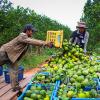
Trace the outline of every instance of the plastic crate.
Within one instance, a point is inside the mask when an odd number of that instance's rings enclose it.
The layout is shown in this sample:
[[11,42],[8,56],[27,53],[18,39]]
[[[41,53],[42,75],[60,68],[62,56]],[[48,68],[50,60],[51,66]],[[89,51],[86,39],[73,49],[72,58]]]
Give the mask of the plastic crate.
[[32,85],[30,82],[26,87],[23,93],[19,96],[17,100],[23,100],[23,98],[25,95],[27,90],[29,90]]
[[[19,96],[17,100],[23,100],[23,99],[26,94],[27,90],[29,90],[30,89],[32,85],[39,86],[41,86],[44,90],[46,86],[46,89],[48,89],[52,86],[50,85],[54,85],[55,86],[57,84],[51,84],[53,83],[47,84],[35,84],[29,83],[26,87],[23,93]],[[50,99],[51,100],[52,100],[52,94]]]
[[3,66],[0,66],[0,76],[3,75]]
[[57,90],[59,89],[61,81],[59,80],[57,80],[56,83],[54,90],[58,91]]
[[73,98],[70,100],[100,100],[100,98]]
[[37,74],[43,74],[41,75],[49,76],[51,74],[48,72],[40,72]]
[[19,66],[18,77],[18,81],[22,80],[23,78],[24,67],[23,66]]
[[[95,78],[93,79],[96,84],[97,84],[96,89],[97,91],[99,88],[99,79],[97,78]],[[90,91],[92,88],[92,86],[85,86],[83,90],[86,91]]]
[[96,60],[96,62],[100,62],[100,60]]
[[[23,79],[23,75],[24,69],[22,66],[19,66],[18,71],[18,81],[22,80]],[[10,83],[10,77],[9,72],[10,70],[9,69],[5,69],[4,72],[5,81],[6,83]]]
[[[73,98],[71,99],[67,99],[70,100],[100,100],[100,98]],[[58,100],[60,99],[56,97],[52,100]],[[65,98],[65,100],[66,100],[66,99]]]
[[[94,83],[95,81],[97,85],[95,89],[98,90],[100,90],[100,83],[98,78],[94,78],[93,81],[94,79]],[[92,88],[92,86],[86,86],[82,89],[85,91],[90,91]]]
[[56,84],[52,93],[51,100],[57,100],[57,92],[60,86],[61,82],[59,79],[57,82],[56,80]]
[[9,69],[5,69],[4,72],[5,81],[6,83],[10,83],[10,80]]
[[47,31],[47,36],[46,41],[49,42],[53,42],[53,44],[55,47],[59,47],[62,48],[63,36],[63,30],[59,31]]
[[100,91],[100,77],[98,80],[98,84],[97,89],[98,90]]
[[[59,100],[57,93],[59,89],[60,85],[61,82],[57,84],[60,84],[58,85],[56,85],[56,87],[52,94],[52,100]],[[100,98],[76,98],[73,97],[73,98],[69,100],[100,100]],[[99,91],[100,91],[100,79],[96,78],[92,79],[96,82],[97,82],[97,85],[96,90]],[[86,86],[84,90],[84,91],[88,91],[92,89],[91,85],[90,87],[88,86]],[[67,98],[66,97],[66,99],[67,99]]]

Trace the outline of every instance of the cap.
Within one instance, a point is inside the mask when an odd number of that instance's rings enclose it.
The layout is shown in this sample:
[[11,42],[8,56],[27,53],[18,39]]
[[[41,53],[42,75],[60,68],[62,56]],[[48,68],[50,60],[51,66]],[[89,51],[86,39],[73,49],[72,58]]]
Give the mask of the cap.
[[28,30],[32,30],[32,32],[37,32],[37,29],[35,27],[34,28],[32,24],[26,24],[24,27],[23,32],[26,32]]

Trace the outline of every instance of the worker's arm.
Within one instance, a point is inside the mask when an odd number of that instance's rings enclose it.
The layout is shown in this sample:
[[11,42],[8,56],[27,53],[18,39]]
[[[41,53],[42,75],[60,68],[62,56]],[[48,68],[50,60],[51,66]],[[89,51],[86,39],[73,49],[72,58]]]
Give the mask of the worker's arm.
[[[74,41],[73,41],[73,38],[70,38],[69,43],[72,43],[76,45],[78,39],[77,37],[74,37]],[[73,42],[72,41],[73,41]]]
[[84,41],[85,41],[84,48],[84,52],[86,53],[87,52],[86,48],[87,50],[87,45],[89,37],[89,33],[87,31],[86,34]]
[[22,35],[19,40],[20,42],[25,43],[32,45],[41,46],[48,46],[49,47],[50,46],[50,42],[48,42],[40,40],[34,39],[27,37],[27,35]]
[[28,38],[23,41],[23,42],[27,43],[27,44],[39,46],[43,46],[47,44],[45,41],[34,39]]
[[75,44],[77,43],[77,32],[75,31],[73,32],[71,33],[73,34],[71,34],[69,42]]

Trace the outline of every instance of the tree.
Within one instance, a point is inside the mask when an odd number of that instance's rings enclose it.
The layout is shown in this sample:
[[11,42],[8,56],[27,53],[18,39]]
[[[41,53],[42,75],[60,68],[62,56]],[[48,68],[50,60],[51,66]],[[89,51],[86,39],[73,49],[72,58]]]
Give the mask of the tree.
[[0,0],[1,1],[0,4],[1,4],[0,7],[1,7],[0,12],[0,45],[1,45],[9,41],[15,37],[20,33],[23,28],[24,25],[28,23],[30,23],[34,25],[34,27],[36,27],[38,31],[38,33],[33,36],[36,37],[36,38],[46,40],[46,34],[48,30],[64,30],[64,38],[68,39],[69,36],[71,32],[70,27],[69,29],[67,25],[65,26],[59,23],[55,20],[53,20],[48,17],[44,15],[45,16],[42,16],[38,14],[33,10],[31,10],[28,8],[24,9],[23,7],[17,6],[17,8],[16,9],[12,7],[12,4],[6,0]]
[[4,31],[3,30],[9,26],[9,23],[6,16],[7,16],[8,12],[11,8],[12,3],[7,1],[8,0],[0,0],[0,33]]
[[95,47],[96,45],[94,44],[98,44],[100,41],[99,36],[100,38],[100,0],[93,0],[93,2],[90,1],[92,0],[88,0],[84,7],[84,17],[82,19],[87,23],[89,32],[90,34],[89,43],[91,47]]

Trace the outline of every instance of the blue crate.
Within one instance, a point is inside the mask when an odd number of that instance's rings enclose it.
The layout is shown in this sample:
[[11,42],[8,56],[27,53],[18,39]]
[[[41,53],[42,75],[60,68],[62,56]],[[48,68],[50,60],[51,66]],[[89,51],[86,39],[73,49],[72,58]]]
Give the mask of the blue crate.
[[60,100],[56,97],[55,97],[51,100]]
[[99,76],[98,83],[100,87],[100,78]]
[[23,66],[19,66],[18,77],[18,81],[22,80],[23,78],[24,67]]
[[85,91],[89,91],[93,88],[90,86],[86,86],[82,89]]
[[73,98],[70,100],[100,100],[100,98]]
[[47,76],[51,75],[50,74],[49,72],[40,72],[36,74],[41,74]]
[[100,62],[100,60],[96,60],[96,62]]
[[10,83],[10,80],[9,69],[5,69],[7,70],[4,70],[4,74],[5,80],[6,83]]
[[[61,81],[58,83],[59,85],[56,85],[56,87],[52,94],[52,100],[59,100],[58,96],[57,98],[57,93],[60,86],[60,83]],[[100,100],[100,98],[71,98],[73,99],[69,99],[72,100]],[[97,82],[98,86],[95,88],[98,90],[100,90],[100,80],[97,78],[92,79],[96,82]],[[92,87],[90,86],[86,86],[84,89],[84,91],[87,91],[92,89]]]
[[54,89],[57,91],[59,89],[61,81],[59,79],[58,81],[57,79],[56,84]]
[[54,90],[52,93],[51,99],[49,100],[57,100],[58,99],[57,95],[57,91]]
[[[71,100],[100,100],[100,98],[71,98],[73,99],[68,99]],[[56,97],[55,96],[53,100],[60,100]]]
[[98,79],[98,83],[97,90],[99,90],[100,92],[100,79]]
[[100,86],[97,86],[96,89],[100,91]]
[[[45,89],[46,86],[46,90],[49,86],[49,88],[51,87],[47,84],[39,84],[41,83],[35,84],[29,83],[26,87],[23,93],[19,96],[17,100],[23,100],[23,98],[25,95],[27,90],[29,90],[32,85],[40,86],[38,85],[43,86],[41,87]],[[51,96],[51,100],[52,100],[52,94]],[[52,82],[51,84],[53,85]],[[55,85],[56,85],[56,84],[55,83]]]
[[[96,88],[97,89],[95,90],[100,89],[100,84],[99,86],[100,83],[98,78],[93,78],[94,82],[97,84]],[[85,91],[90,91],[92,88],[92,86],[86,86],[82,89]]]
[[0,66],[0,76],[3,75],[3,66]]
[[97,90],[100,90],[100,79],[98,79],[98,83]]
[[58,81],[57,79],[56,84],[52,93],[51,100],[57,100],[57,92],[60,86],[61,81],[59,79]]
[[27,90],[29,90],[32,85],[30,82],[26,87],[23,93],[19,96],[17,100],[23,100],[23,98],[25,95]]
[[[24,69],[22,66],[19,66],[18,71],[18,81],[22,80],[23,79],[23,75]],[[9,72],[10,70],[9,69],[5,69],[4,72],[5,81],[6,83],[10,83],[10,77]]]

